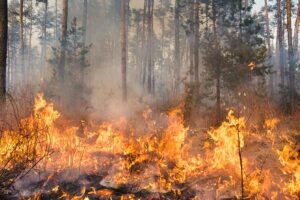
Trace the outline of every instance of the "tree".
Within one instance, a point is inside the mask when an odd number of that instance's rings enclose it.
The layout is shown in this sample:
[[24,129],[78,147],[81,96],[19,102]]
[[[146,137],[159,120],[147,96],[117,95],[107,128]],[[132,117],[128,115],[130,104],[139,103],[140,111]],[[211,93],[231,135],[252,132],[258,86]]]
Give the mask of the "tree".
[[[194,73],[195,79],[195,83],[197,88],[199,87],[199,36],[200,38],[199,33],[200,15],[200,2],[197,0],[196,0],[195,5],[195,35],[194,58],[195,71]],[[197,94],[198,94],[198,90],[197,89]]]
[[6,70],[7,52],[7,48],[8,24],[8,7],[7,0],[3,0],[1,1],[0,2],[0,103],[4,104],[3,103],[5,102],[6,90]]
[[[88,107],[89,102],[88,97],[90,93],[90,89],[85,83],[84,77],[85,71],[90,64],[86,58],[86,55],[90,52],[91,45],[85,45],[83,42],[84,30],[82,27],[78,27],[76,18],[74,18],[69,29],[67,31],[66,36],[64,40],[60,39],[58,46],[52,47],[52,52],[53,56],[49,60],[49,62],[53,68],[53,76],[50,83],[47,84],[52,86],[51,87],[47,87],[49,96],[63,98],[63,102],[64,102],[67,109],[70,113],[76,113],[85,114],[84,109]],[[60,61],[61,51],[65,51],[65,58],[68,62],[65,63],[64,70],[64,84],[60,84],[59,80],[61,77],[59,73],[61,68]],[[73,105],[70,108],[69,105]]]
[[175,94],[178,94],[180,87],[180,68],[181,64],[180,59],[180,0],[176,0],[175,3],[174,23],[175,25],[175,42],[174,47],[175,51],[174,58],[174,63],[176,75],[175,80]]
[[65,66],[65,61],[66,53],[65,49],[67,36],[68,22],[68,0],[63,0],[63,9],[62,26],[62,31],[61,35],[62,35],[61,41],[62,39],[61,46],[61,51],[59,71],[59,75],[61,78],[60,80],[62,84],[64,82]]
[[121,46],[122,64],[122,68],[121,66],[122,72],[122,97],[124,102],[128,101],[127,100],[127,77],[126,73],[127,69],[127,30],[126,25],[127,27],[126,12],[126,0],[121,0],[121,40]]
[[298,57],[298,47],[299,41],[298,43],[299,39],[299,33],[300,17],[300,0],[298,0],[298,6],[296,19],[295,23],[294,34],[293,42],[294,50],[294,54],[296,61]]
[[279,58],[280,72],[281,86],[284,87],[285,85],[285,70],[284,53],[283,36],[283,24],[282,15],[281,4],[281,0],[277,0],[277,14],[276,12],[277,18],[277,32],[278,44]]
[[293,52],[292,33],[292,29],[291,25],[292,21],[292,4],[291,0],[287,0],[286,2],[287,20],[287,24],[288,42],[288,52],[289,70],[289,91],[290,103],[289,101],[290,107],[290,112],[293,112],[294,107],[295,89],[295,78],[294,57]]
[[[269,60],[272,55],[271,47],[270,30],[269,15],[269,11],[268,0],[265,0],[265,13],[266,29],[266,35],[268,51],[268,54]],[[274,92],[273,89],[274,91],[273,84],[273,73],[271,73],[270,76],[270,84],[269,82],[270,88],[270,92],[272,98]]]

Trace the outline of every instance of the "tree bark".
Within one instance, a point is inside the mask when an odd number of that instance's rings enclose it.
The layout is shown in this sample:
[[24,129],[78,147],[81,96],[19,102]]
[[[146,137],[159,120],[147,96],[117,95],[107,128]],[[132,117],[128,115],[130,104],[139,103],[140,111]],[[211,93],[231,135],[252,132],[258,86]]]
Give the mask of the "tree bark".
[[200,4],[199,0],[195,0],[195,41],[194,52],[195,68],[195,72],[194,74],[195,78],[195,82],[197,90],[196,91],[198,95],[199,81],[199,33],[200,13]]
[[294,34],[294,53],[295,59],[298,59],[298,49],[299,33],[300,17],[300,0],[298,0],[298,4],[297,15],[295,23]]
[[62,27],[62,34],[61,51],[60,65],[59,67],[60,71],[59,72],[59,76],[61,77],[61,81],[62,83],[64,82],[65,70],[65,60],[66,54],[65,50],[66,46],[67,30],[68,26],[68,0],[63,0],[63,10]]
[[27,77],[26,76],[25,71],[26,73],[25,67],[25,63],[24,40],[24,1],[22,0],[20,0],[20,8],[19,12],[20,20],[20,46],[21,62],[21,83],[23,83],[25,82]]
[[20,12],[19,10],[20,14],[19,12],[20,18],[20,43],[21,53],[23,56],[24,52],[24,27],[23,12],[24,4],[23,0],[20,0]]
[[190,82],[193,83],[194,75],[194,41],[195,37],[194,36],[194,28],[195,30],[194,23],[194,0],[189,0],[189,6],[190,10],[189,23],[190,33],[189,38],[189,42],[190,48],[189,46],[190,56]]
[[292,34],[291,21],[292,23],[292,4],[291,0],[287,0],[286,2],[287,18],[287,24],[288,42],[288,52],[289,70],[289,87],[290,105],[290,111],[293,112],[294,104],[294,94],[295,90],[294,79],[294,75],[295,71],[294,66],[293,53]]
[[8,32],[7,34],[8,28],[8,11],[7,0],[1,0],[0,3],[0,103],[3,104],[5,103],[6,89],[6,70],[7,52],[7,42]]
[[148,5],[148,0],[144,0],[143,18],[142,39],[142,71],[142,78],[141,76],[142,84],[142,88],[145,88],[146,78],[147,67],[146,64],[147,63],[146,60],[146,28],[147,9]]
[[176,75],[175,80],[174,86],[175,84],[175,94],[178,94],[180,89],[180,68],[181,64],[180,61],[180,4],[179,6],[180,0],[176,0],[175,5],[175,26],[175,44],[174,49],[175,47],[175,53],[174,58],[175,56],[174,63]]
[[281,0],[277,0],[277,31],[279,56],[280,74],[281,84],[284,88],[285,84],[285,68],[284,55],[283,38],[283,24],[282,15],[281,4]]
[[[272,55],[271,48],[270,32],[269,17],[268,4],[268,0],[265,0],[265,15],[266,27],[267,39],[268,55],[270,61],[272,59],[270,59]],[[270,95],[272,98],[274,93],[273,89],[274,91],[273,84],[273,75],[271,72],[270,77],[270,84],[269,82],[270,90]]]
[[[222,116],[221,115],[221,70],[219,65],[217,65],[216,68],[216,119],[217,124],[219,124],[221,121]],[[212,0],[212,16],[213,30],[214,44],[214,48],[215,48],[217,52],[219,48],[218,34],[217,36],[217,9],[216,0]]]
[[121,68],[122,70],[122,97],[124,102],[128,101],[127,100],[127,77],[126,73],[127,69],[127,40],[126,42],[127,36],[127,30],[126,26],[127,22],[126,15],[126,0],[121,0],[121,46],[122,64]]

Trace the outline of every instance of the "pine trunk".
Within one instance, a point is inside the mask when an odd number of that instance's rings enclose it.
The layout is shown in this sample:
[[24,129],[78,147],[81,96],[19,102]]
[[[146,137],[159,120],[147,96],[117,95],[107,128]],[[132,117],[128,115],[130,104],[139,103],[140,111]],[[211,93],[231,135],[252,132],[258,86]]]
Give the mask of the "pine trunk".
[[281,84],[284,88],[285,84],[285,68],[284,55],[283,38],[283,25],[281,4],[281,0],[277,0],[277,31],[279,56],[280,74]]
[[194,28],[195,30],[194,23],[194,0],[189,0],[189,6],[190,10],[189,23],[190,33],[189,37],[190,59],[190,82],[193,83],[194,75],[194,41],[195,37],[194,36]]
[[7,34],[8,28],[8,9],[7,0],[1,0],[0,3],[0,103],[3,104],[5,103],[6,87],[6,70],[7,52],[7,42],[8,32]]
[[295,59],[298,59],[298,49],[299,33],[300,17],[300,0],[298,0],[298,4],[297,15],[295,23],[294,34],[294,45],[293,43],[294,49],[294,53]]
[[176,75],[175,80],[175,84],[174,82],[175,88],[175,94],[178,94],[180,89],[180,68],[181,64],[180,59],[180,7],[179,2],[180,4],[180,0],[176,0],[175,5],[175,44],[174,49],[175,47],[174,63]]
[[290,110],[292,113],[294,106],[294,94],[295,90],[294,79],[294,75],[295,71],[294,68],[293,53],[292,34],[291,21],[292,23],[292,4],[291,0],[287,0],[286,2],[287,18],[287,24],[288,42],[288,52],[289,70],[289,87],[290,105]]
[[62,33],[61,52],[60,65],[60,69],[59,76],[61,77],[61,81],[62,83],[64,82],[65,70],[65,60],[66,54],[65,49],[67,33],[68,21],[68,0],[63,0],[63,10],[62,27]]
[[[267,41],[268,53],[269,61],[272,55],[271,48],[270,31],[269,19],[268,4],[268,0],[265,0],[265,13],[266,29]],[[273,74],[270,74],[270,84],[269,82],[270,90],[270,96],[272,97],[274,92],[273,85]]]
[[[216,67],[216,105],[216,117],[217,123],[218,125],[221,121],[221,84],[220,86],[221,78],[221,70],[219,65],[217,66]],[[214,47],[217,51],[219,47],[218,41],[217,28],[217,8],[215,0],[212,0],[212,17],[213,29],[214,43]]]
[[127,100],[127,82],[126,78],[127,59],[126,54],[127,56],[127,40],[126,42],[127,36],[127,30],[126,26],[127,22],[126,15],[126,0],[121,0],[121,46],[122,64],[121,70],[122,72],[122,97],[124,102],[128,101]]
[[[200,87],[199,86],[199,32],[200,16],[200,2],[197,0],[196,0],[195,5],[195,40],[194,51],[195,69],[195,74],[194,72],[196,88]],[[197,88],[197,92],[198,94],[198,90]]]

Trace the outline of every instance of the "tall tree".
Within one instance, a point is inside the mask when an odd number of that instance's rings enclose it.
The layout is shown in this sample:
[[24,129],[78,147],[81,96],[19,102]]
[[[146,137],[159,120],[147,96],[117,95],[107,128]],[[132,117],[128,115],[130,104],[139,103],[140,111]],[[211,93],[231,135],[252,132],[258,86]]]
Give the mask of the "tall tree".
[[61,81],[64,82],[65,66],[65,62],[66,52],[65,48],[66,44],[67,33],[68,25],[68,0],[63,0],[63,9],[62,26],[62,33],[61,52],[60,62],[59,71],[59,76],[61,77]]
[[20,33],[19,31],[20,37],[20,45],[21,61],[21,81],[25,81],[27,77],[26,78],[25,69],[25,64],[24,66],[25,59],[24,50],[25,52],[24,45],[25,47],[24,40],[24,1],[22,0],[20,0],[19,14],[20,18]]
[[283,26],[282,13],[281,4],[281,0],[277,0],[277,31],[278,45],[279,59],[280,73],[281,85],[284,86],[285,84],[285,70],[284,53],[283,36]]
[[127,73],[126,75],[127,69],[127,30],[126,25],[127,27],[126,10],[126,1],[128,0],[121,0],[121,40],[121,45],[122,65],[121,70],[122,68],[122,97],[124,102],[128,101],[127,100]]
[[299,41],[298,43],[299,39],[299,33],[300,17],[300,0],[298,0],[298,4],[297,15],[295,23],[294,34],[294,39],[293,37],[294,43],[294,54],[296,60],[298,57],[298,47]]
[[22,0],[20,0],[20,9],[19,13],[20,19],[20,43],[21,53],[23,56],[24,52],[24,19],[23,21],[24,13],[24,1]]
[[174,63],[176,75],[175,80],[175,91],[176,95],[179,91],[180,87],[180,65],[181,67],[180,58],[180,0],[176,0],[175,3],[175,11],[174,15],[175,29],[175,43],[174,47],[175,51],[174,59]]
[[190,69],[190,82],[192,83],[194,78],[193,73],[194,75],[194,39],[195,39],[194,35],[194,31],[195,27],[194,26],[194,0],[189,0],[189,7],[190,11],[189,18],[189,45]]
[[289,70],[289,90],[290,102],[290,106],[291,112],[293,111],[294,103],[294,99],[295,85],[294,81],[295,75],[294,76],[295,71],[294,66],[293,48],[292,39],[292,29],[291,25],[292,21],[292,4],[291,0],[287,0],[286,2],[287,20],[287,24],[288,42],[288,52]]
[[[266,30],[266,35],[268,51],[268,54],[269,60],[272,54],[271,49],[270,29],[269,16],[269,11],[268,0],[265,0],[265,14]],[[270,84],[269,82],[270,88],[270,93],[272,98],[273,94],[273,75],[271,72],[270,77]]]
[[[195,3],[195,37],[194,55],[194,60],[195,70],[194,74],[195,78],[195,83],[197,86],[198,89],[199,85],[199,36],[200,38],[199,33],[200,15],[200,4],[199,0],[196,0]],[[198,94],[198,91],[197,92]]]
[[1,0],[0,3],[0,103],[4,103],[5,102],[6,88],[6,69],[7,51],[7,42],[8,32],[7,34],[8,28],[8,7],[7,0]]

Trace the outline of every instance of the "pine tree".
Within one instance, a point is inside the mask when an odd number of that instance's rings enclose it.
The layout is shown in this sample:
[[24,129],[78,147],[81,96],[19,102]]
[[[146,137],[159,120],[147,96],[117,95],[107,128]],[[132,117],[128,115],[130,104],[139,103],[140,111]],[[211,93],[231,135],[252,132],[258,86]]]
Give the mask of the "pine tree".
[[8,29],[8,7],[7,0],[4,0],[0,1],[0,102],[2,105],[5,101],[6,91],[6,71],[7,53],[7,49]]

